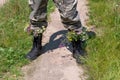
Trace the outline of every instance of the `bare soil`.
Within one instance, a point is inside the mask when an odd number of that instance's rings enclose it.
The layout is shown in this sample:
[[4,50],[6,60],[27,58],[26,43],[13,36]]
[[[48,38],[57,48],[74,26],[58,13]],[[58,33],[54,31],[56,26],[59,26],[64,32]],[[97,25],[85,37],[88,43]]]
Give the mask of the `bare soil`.
[[0,0],[0,6],[1,6],[8,0]]
[[[65,47],[59,48],[59,44],[63,41],[64,37],[63,39],[62,35],[65,35],[66,31],[66,30],[63,26],[60,19],[59,14],[57,10],[57,8],[51,15],[51,20],[47,29],[44,33],[43,38],[43,52],[45,53],[40,56],[35,60],[30,63],[30,64],[23,67],[22,70],[24,74],[24,80],[86,80],[87,77],[85,73],[85,69],[80,65],[77,64],[75,59],[72,56],[72,54],[70,50],[69,50]],[[87,3],[87,1],[85,0],[78,0],[78,10],[80,14],[82,24],[85,26],[86,21],[88,18],[87,14],[88,10],[86,5]]]

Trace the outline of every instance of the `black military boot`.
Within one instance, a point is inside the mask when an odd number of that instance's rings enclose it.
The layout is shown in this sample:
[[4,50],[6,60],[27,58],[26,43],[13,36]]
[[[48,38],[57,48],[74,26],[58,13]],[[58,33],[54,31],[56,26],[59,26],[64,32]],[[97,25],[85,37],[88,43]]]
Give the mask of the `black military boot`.
[[80,56],[84,56],[85,52],[84,48],[83,47],[84,43],[85,45],[85,41],[78,40],[76,41],[72,41],[73,52],[73,56],[79,64],[80,62]]
[[34,36],[33,39],[33,45],[31,50],[30,51],[26,56],[26,58],[27,58],[31,60],[37,59],[36,58],[40,55],[42,54],[40,53],[42,48],[42,33],[37,36]]

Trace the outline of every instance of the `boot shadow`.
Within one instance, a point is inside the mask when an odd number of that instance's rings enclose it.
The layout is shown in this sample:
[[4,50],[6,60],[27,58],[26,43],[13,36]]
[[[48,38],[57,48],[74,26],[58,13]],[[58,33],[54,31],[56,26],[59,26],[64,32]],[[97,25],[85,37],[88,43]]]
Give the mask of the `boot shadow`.
[[[47,53],[45,52],[53,51],[55,49],[59,48],[59,45],[62,43],[60,42],[66,38],[62,37],[65,36],[67,32],[67,30],[61,30],[57,32],[52,35],[51,36],[48,43],[46,43],[43,47],[42,54]],[[59,37],[58,38],[58,36],[59,36]]]
[[[67,35],[68,30],[61,30],[57,32],[52,35],[51,36],[49,40],[49,42],[44,45],[42,50],[42,54],[45,54],[47,51],[49,54],[49,51],[53,51],[55,49],[59,48],[59,46],[64,39],[66,38],[66,33]],[[82,57],[85,58],[88,53],[87,52],[85,48],[81,53],[81,57],[80,56],[78,60],[77,58],[76,61],[78,64],[82,64],[85,62],[82,62],[81,58]],[[96,33],[92,31],[87,31],[87,32],[89,39],[90,41],[90,39],[94,39],[96,37]],[[68,50],[72,53],[73,53],[73,49],[72,44],[70,41],[69,44],[65,44],[67,43],[63,44],[65,45],[65,48],[66,46]],[[87,43],[85,47],[86,49],[87,45]],[[58,38],[56,37],[61,36]],[[57,39],[56,40],[56,38],[57,38]]]
[[89,39],[94,39],[96,37],[96,33],[93,31],[87,31],[87,36],[88,34]]

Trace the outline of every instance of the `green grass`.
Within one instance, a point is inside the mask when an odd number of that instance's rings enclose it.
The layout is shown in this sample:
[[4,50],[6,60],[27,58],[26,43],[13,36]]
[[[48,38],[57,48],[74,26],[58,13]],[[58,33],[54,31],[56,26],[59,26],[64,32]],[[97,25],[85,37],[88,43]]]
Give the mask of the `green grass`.
[[90,23],[91,25],[95,25],[97,30],[95,30],[100,32],[98,33],[97,31],[97,35],[96,38],[88,41],[87,52],[88,54],[86,59],[85,59],[87,67],[88,67],[89,71],[88,71],[90,76],[90,80],[120,80],[120,0],[89,0],[90,12]]
[[[25,55],[29,50],[31,46],[31,36],[28,36],[24,31],[24,29],[25,25],[29,23],[29,18],[30,10],[27,1],[29,0],[9,0],[11,1],[7,3],[2,7],[0,9],[0,80],[16,80],[20,79],[21,75],[22,75],[20,71],[21,67],[29,62],[26,58],[25,60]],[[52,12],[54,10],[53,3],[50,2],[53,0],[50,0],[48,8],[48,13]]]

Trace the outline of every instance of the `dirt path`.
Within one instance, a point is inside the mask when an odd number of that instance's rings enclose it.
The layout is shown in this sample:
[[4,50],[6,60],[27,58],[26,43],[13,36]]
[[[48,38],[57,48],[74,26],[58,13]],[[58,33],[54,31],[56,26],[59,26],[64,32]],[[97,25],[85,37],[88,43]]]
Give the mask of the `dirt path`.
[[9,0],[0,0],[0,6],[1,6],[7,1]]
[[[86,77],[84,73],[84,69],[80,65],[78,66],[74,58],[71,57],[72,53],[65,47],[60,48],[58,47],[60,43],[63,39],[64,38],[60,36],[66,33],[66,31],[62,24],[61,23],[59,16],[59,14],[57,10],[51,14],[51,22],[50,22],[48,27],[45,33],[44,32],[43,42],[44,48],[43,46],[44,51],[43,49],[44,54],[42,55],[34,61],[30,63],[30,64],[23,67],[22,70],[24,73],[24,80],[86,80]],[[87,10],[86,3],[87,3],[86,0],[77,0],[79,1],[78,6],[78,11],[80,12],[81,20],[83,24],[84,25],[85,25],[85,21],[89,18],[86,15]]]

